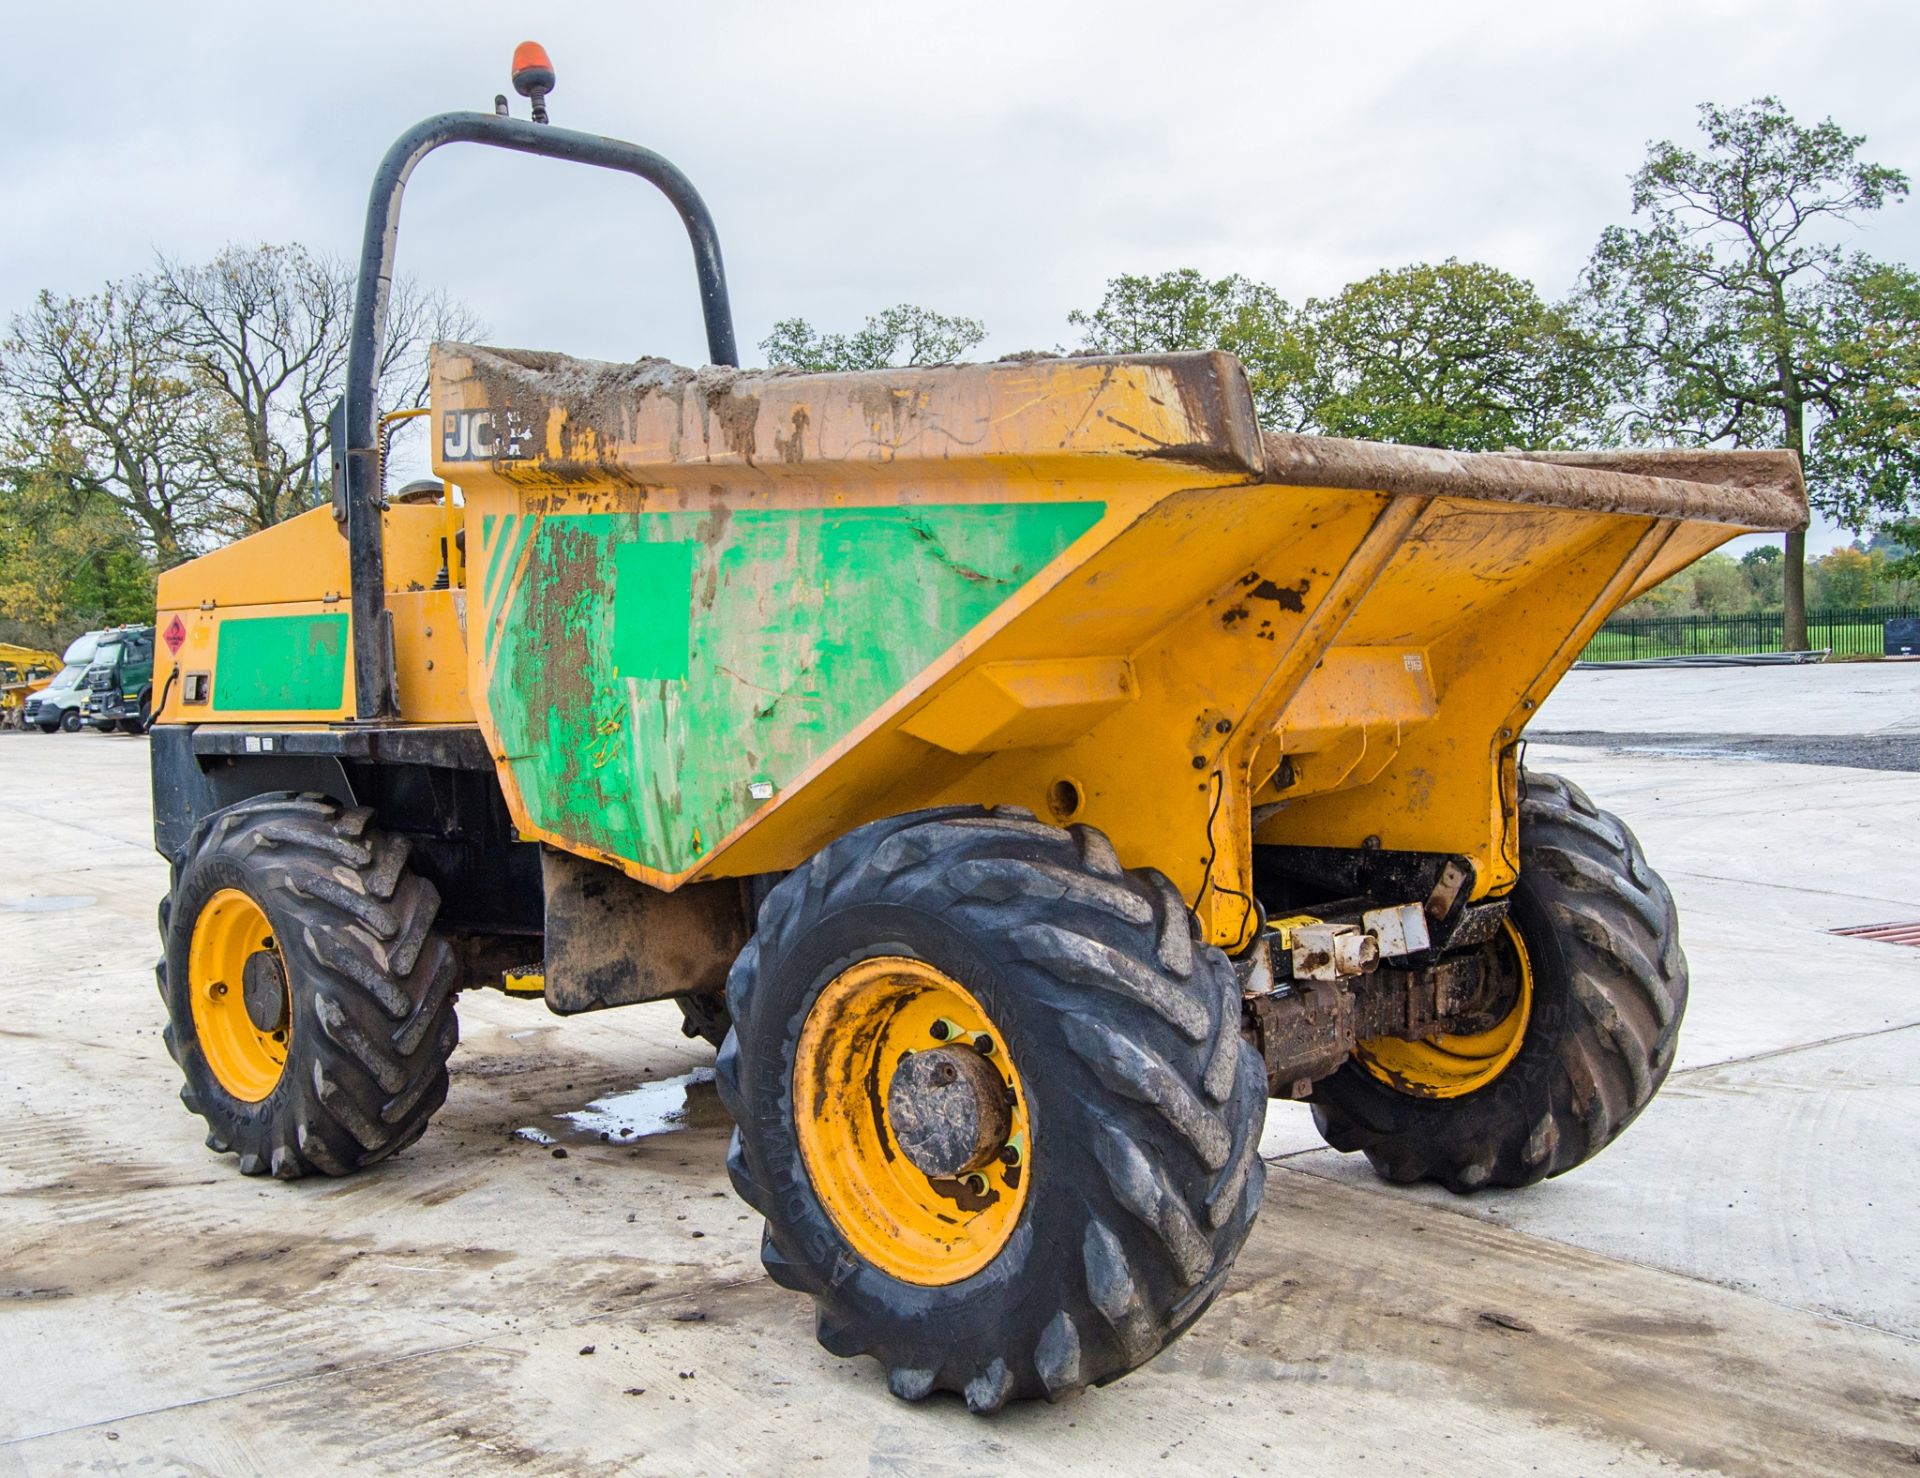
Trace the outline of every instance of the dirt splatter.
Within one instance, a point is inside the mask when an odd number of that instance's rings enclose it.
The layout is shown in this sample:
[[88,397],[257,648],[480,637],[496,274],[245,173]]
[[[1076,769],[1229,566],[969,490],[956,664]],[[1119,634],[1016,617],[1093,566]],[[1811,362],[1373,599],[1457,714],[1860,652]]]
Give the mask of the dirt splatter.
[[1304,578],[1293,586],[1283,586],[1254,572],[1243,579],[1242,583],[1247,589],[1248,598],[1275,602],[1281,609],[1296,613],[1304,612],[1304,601],[1310,587],[1309,581]]

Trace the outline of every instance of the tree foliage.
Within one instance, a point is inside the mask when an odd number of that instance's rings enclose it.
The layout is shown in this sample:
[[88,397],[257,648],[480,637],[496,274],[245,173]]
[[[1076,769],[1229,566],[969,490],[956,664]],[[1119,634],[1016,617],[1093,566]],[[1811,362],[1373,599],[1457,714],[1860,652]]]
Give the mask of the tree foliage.
[[1889,575],[1903,581],[1920,583],[1920,517],[1889,520],[1876,536],[1874,543],[1886,559]]
[[[1635,600],[1621,614],[1631,616],[1700,614],[1718,616],[1781,611],[1784,561],[1777,545],[1751,549],[1737,561],[1722,552],[1711,553]],[[1878,606],[1906,606],[1920,598],[1920,569],[1906,560],[1906,545],[1878,536],[1869,547],[1858,543],[1833,550],[1807,564],[1808,610],[1856,610]]]
[[[1770,96],[1741,107],[1701,106],[1702,149],[1657,142],[1632,180],[1632,209],[1645,224],[1605,231],[1583,275],[1582,318],[1596,338],[1613,346],[1614,383],[1628,440],[1679,445],[1784,446],[1802,455],[1814,506],[1855,525],[1873,510],[1891,512],[1912,493],[1915,293],[1911,274],[1844,251],[1830,240],[1832,228],[1882,208],[1909,191],[1905,174],[1859,157],[1864,140],[1828,121],[1805,127]],[[1789,645],[1804,644],[1803,536],[1789,536],[1785,588]]]
[[1560,310],[1545,303],[1530,282],[1488,265],[1450,260],[1382,272],[1351,285],[1329,301],[1310,301],[1302,316],[1312,423],[1326,434],[1470,451],[1555,447],[1592,438],[1605,406],[1599,347]]
[[175,353],[167,308],[151,280],[134,279],[83,298],[59,298],[42,291],[29,309],[15,317],[0,350],[0,389],[11,413],[5,431],[4,459],[17,478],[29,475],[63,484],[76,500],[105,499],[135,523],[146,545],[163,565],[176,562],[215,531],[220,523],[209,468],[195,450],[213,408],[204,388]]
[[[140,550],[163,568],[226,539],[262,528],[318,502],[326,476],[322,453],[326,415],[343,390],[352,278],[346,267],[285,245],[227,249],[209,263],[192,266],[162,259],[154,273],[110,285],[90,296],[60,298],[45,291],[11,321],[0,347],[0,467],[14,488],[56,487],[79,527],[94,529],[110,509],[126,520]],[[474,321],[459,305],[400,283],[392,295],[382,356],[382,408],[419,404],[425,396],[425,346],[433,339],[469,337]]]
[[980,320],[948,315],[904,303],[867,318],[861,329],[851,333],[822,333],[802,317],[780,320],[760,346],[771,366],[814,372],[863,370],[955,363],[984,341],[987,332]]
[[1098,354],[1164,353],[1218,349],[1232,353],[1241,361],[1263,423],[1273,429],[1310,430],[1309,407],[1303,393],[1312,365],[1296,314],[1274,289],[1236,274],[1210,280],[1192,267],[1152,275],[1122,275],[1109,280],[1099,307],[1069,312],[1068,322],[1081,330],[1081,349]]
[[1069,314],[1086,350],[1105,354],[1225,349],[1241,359],[1264,426],[1280,429],[1470,450],[1558,445],[1597,420],[1602,400],[1595,346],[1523,280],[1485,264],[1449,261],[1375,273],[1331,298],[1293,308],[1273,288],[1239,276],[1209,279],[1193,269],[1113,278],[1098,308]]
[[124,511],[103,495],[46,477],[15,472],[0,479],[0,637],[57,649],[78,630],[145,619],[151,614],[153,598],[152,568]]
[[[198,384],[206,413],[197,426],[194,450],[217,499],[244,530],[263,528],[321,501],[328,470],[324,453],[329,412],[344,388],[355,273],[343,262],[314,256],[296,244],[226,248],[210,262],[193,266],[162,257],[152,283],[164,312],[170,349]],[[426,345],[439,340],[472,338],[477,328],[470,312],[441,294],[424,294],[403,279],[390,296],[379,370],[382,410],[418,405],[425,399]]]

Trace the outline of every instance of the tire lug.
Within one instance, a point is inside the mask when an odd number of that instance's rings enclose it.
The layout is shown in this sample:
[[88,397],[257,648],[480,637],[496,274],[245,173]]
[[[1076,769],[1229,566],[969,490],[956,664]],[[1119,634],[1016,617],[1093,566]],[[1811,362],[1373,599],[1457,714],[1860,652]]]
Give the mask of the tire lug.
[[975,1037],[972,1044],[977,1052],[984,1056],[989,1056],[993,1054],[995,1047],[993,1040],[988,1034],[982,1033]]

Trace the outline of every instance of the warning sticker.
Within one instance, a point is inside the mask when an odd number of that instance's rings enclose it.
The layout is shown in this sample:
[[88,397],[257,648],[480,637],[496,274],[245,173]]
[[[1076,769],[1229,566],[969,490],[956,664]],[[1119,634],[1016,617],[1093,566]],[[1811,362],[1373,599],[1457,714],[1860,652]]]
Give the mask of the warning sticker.
[[181,617],[177,613],[164,630],[163,638],[170,652],[176,655],[186,639],[187,630]]

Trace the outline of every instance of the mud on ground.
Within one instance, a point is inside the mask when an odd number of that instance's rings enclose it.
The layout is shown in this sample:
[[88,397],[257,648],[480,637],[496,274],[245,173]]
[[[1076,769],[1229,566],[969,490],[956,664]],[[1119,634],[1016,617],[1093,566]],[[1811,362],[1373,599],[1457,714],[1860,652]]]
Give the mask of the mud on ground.
[[1914,1472],[1920,1461],[1919,1059],[1920,954],[1823,931],[1920,913],[1920,777],[1535,745],[1531,763],[1563,768],[1628,817],[1680,895],[1695,999],[1675,1078],[1626,1137],[1587,1168],[1534,1191],[1465,1200],[1380,1186],[1359,1163],[1321,1148],[1299,1108],[1273,1106],[1267,1205],[1223,1298],[1192,1332],[1141,1373],[1076,1400],[977,1420],[955,1400],[897,1403],[874,1364],[830,1358],[813,1341],[809,1306],[759,1274],[758,1224],[725,1183],[726,1123],[704,1074],[712,1051],[682,1038],[671,1006],[560,1022],[534,1003],[467,997],[450,1103],[418,1146],[360,1178],[284,1185],[241,1178],[179,1107],[151,975],[154,906],[166,876],[147,839],[144,742],[91,736],[0,736],[0,993],[0,1334],[12,1366],[0,1412],[0,1474],[158,1468],[214,1471],[1040,1473],[1118,1467],[1201,1473],[1430,1470],[1460,1462],[1497,1472]]

